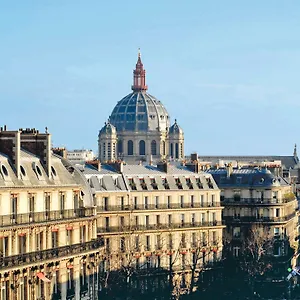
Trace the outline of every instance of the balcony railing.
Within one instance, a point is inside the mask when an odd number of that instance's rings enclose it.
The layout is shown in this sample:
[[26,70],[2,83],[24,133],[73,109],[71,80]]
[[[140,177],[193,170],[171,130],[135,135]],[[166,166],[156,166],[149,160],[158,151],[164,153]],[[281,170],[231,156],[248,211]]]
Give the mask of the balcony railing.
[[256,222],[271,223],[284,222],[288,221],[296,216],[295,212],[291,214],[281,217],[277,217],[249,216],[223,216],[223,221],[224,219],[225,223],[245,223]]
[[140,225],[131,225],[121,226],[99,227],[98,229],[98,233],[109,232],[124,232],[137,231],[158,230],[178,229],[183,228],[207,227],[221,226],[225,223],[221,221],[212,221],[210,222],[188,222],[180,223],[164,224],[156,225],[158,224]]
[[11,226],[17,224],[17,225],[33,223],[40,223],[44,222],[64,220],[68,219],[81,218],[88,217],[96,215],[96,208],[79,208],[77,209],[73,209],[54,211],[50,211],[38,212],[22,214],[15,214],[0,216],[0,226],[4,227],[5,226]]
[[114,205],[98,206],[97,209],[98,212],[109,211],[122,211],[141,210],[145,210],[166,209],[171,209],[192,208],[202,208],[215,207],[219,207],[221,206],[220,202],[206,203],[197,203],[193,202],[195,203],[183,203],[157,204],[148,204],[126,205]]
[[97,249],[104,246],[104,243],[102,239],[98,239],[89,242],[54,248],[40,251],[32,252],[16,255],[4,257],[0,257],[0,269],[8,267],[20,266],[32,263],[41,263],[47,260],[52,260],[63,257],[73,255],[78,255],[78,254]]
[[296,200],[296,198],[286,198],[288,197],[280,199],[276,198],[262,198],[264,199],[258,198],[224,198],[224,201],[223,199],[222,204],[229,205],[256,205],[254,206],[261,205],[270,205],[275,204],[273,205],[283,204]]

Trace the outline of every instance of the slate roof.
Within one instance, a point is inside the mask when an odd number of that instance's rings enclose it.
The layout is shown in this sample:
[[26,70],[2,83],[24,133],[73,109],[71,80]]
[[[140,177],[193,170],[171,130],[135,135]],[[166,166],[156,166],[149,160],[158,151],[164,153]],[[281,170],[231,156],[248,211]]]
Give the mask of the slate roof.
[[270,187],[268,188],[279,186],[285,186],[289,185],[288,181],[282,177],[273,175],[269,170],[263,169],[262,170],[256,169],[248,169],[244,168],[240,169],[233,169],[233,170],[229,178],[227,175],[227,171],[224,167],[220,169],[212,169],[205,171],[210,174],[211,174],[219,187],[219,188],[230,187],[234,187],[238,188],[243,187],[265,187],[263,188]]
[[282,163],[283,169],[292,169],[296,167],[299,162],[299,160],[297,156],[296,157],[292,155],[293,156],[199,156],[199,160],[201,161],[205,161],[216,162],[220,160],[226,161],[228,162],[232,161],[245,162],[258,162],[273,161],[280,160]]

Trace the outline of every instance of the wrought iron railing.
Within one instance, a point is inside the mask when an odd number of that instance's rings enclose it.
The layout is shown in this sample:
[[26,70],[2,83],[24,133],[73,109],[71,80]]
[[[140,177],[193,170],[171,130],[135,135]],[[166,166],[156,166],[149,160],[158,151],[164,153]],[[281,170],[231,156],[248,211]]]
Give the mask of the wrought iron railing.
[[198,203],[193,202],[195,203],[180,203],[158,204],[148,204],[126,205],[114,205],[98,206],[97,209],[98,212],[109,211],[122,211],[143,210],[165,209],[166,209],[197,208],[219,207],[221,206],[220,202],[202,203]]
[[37,212],[22,214],[16,214],[4,215],[0,216],[0,226],[2,227],[15,225],[15,224],[19,225],[33,223],[40,223],[45,222],[62,220],[69,219],[89,217],[96,215],[96,209],[92,207],[93,208],[84,208],[72,209],[52,211]]
[[162,224],[156,225],[158,224],[139,225],[135,225],[115,226],[103,227],[99,227],[98,230],[99,233],[110,232],[124,232],[137,231],[158,230],[178,229],[183,228],[209,227],[220,226],[224,225],[224,222],[220,221],[213,221],[209,222],[187,222],[166,224]]
[[4,257],[0,257],[0,270],[7,267],[20,266],[32,263],[41,263],[47,260],[51,260],[68,256],[75,255],[100,248],[104,246],[104,242],[102,239],[93,240],[89,242],[76,244],[44,250],[15,255]]
[[275,204],[273,205],[283,204],[296,200],[296,198],[281,198],[283,199],[275,198],[237,198],[231,197],[233,198],[225,198],[222,200],[222,204],[229,205],[266,205]]
[[294,213],[288,215],[280,217],[274,217],[254,216],[223,216],[223,221],[224,219],[225,223],[230,223],[249,222],[263,222],[270,223],[283,222],[288,221],[296,216],[296,214]]

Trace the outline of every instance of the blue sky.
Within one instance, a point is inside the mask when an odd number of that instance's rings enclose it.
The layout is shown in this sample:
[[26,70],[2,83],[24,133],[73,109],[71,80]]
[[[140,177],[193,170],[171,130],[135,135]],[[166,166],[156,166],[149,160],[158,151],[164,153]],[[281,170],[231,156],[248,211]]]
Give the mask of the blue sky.
[[118,101],[131,91],[132,73],[137,57],[137,48],[141,48],[143,62],[146,69],[149,92],[163,102],[171,116],[172,120],[176,118],[185,132],[186,154],[196,150],[200,155],[237,154],[245,155],[264,154],[292,155],[294,143],[300,143],[299,129],[300,93],[299,77],[300,63],[300,4],[299,0],[281,1],[272,0],[232,1],[228,0],[202,1],[67,1],[32,1],[28,0],[0,1],[0,78],[1,124],[7,124],[8,128],[34,127],[43,131],[46,125],[53,136],[53,145],[71,148],[86,148],[97,149],[97,138],[98,132]]

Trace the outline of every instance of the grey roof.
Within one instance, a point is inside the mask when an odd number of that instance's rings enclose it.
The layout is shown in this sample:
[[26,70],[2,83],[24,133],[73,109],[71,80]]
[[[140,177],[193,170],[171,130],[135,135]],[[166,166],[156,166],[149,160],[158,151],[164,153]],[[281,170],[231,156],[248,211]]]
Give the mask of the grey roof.
[[298,157],[293,155],[291,156],[199,156],[199,160],[202,161],[207,161],[214,162],[220,160],[228,161],[249,162],[260,162],[273,161],[280,160],[282,163],[283,168],[286,169],[295,168],[297,165],[299,161]]
[[175,120],[175,123],[170,127],[169,132],[171,134],[183,134],[183,129],[177,124],[177,120]]
[[166,131],[166,128],[170,126],[169,115],[166,109],[160,101],[153,96],[149,94],[144,91],[140,92],[135,92],[131,93],[118,102],[112,112],[110,119],[110,123],[114,125],[118,131],[158,131],[156,130]]
[[224,167],[220,169],[210,169],[206,171],[208,173],[212,175],[219,188],[230,187],[255,187],[257,188],[262,187],[266,188],[267,187],[285,186],[289,185],[286,179],[282,177],[273,175],[269,170],[263,169],[262,170],[249,168],[233,169],[231,174],[227,177],[227,171]]

